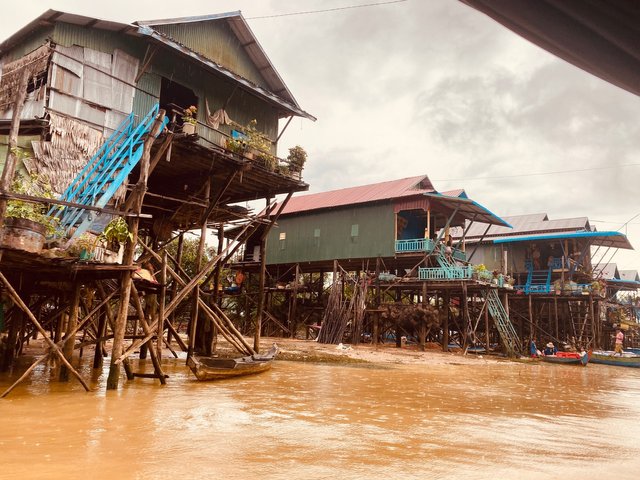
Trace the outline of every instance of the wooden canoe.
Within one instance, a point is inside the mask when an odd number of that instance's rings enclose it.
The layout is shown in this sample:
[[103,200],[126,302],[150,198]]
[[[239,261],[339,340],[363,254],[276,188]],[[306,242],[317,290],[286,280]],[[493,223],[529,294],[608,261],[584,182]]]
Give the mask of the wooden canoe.
[[624,352],[622,355],[616,354],[612,351],[593,351],[591,361],[594,363],[618,366],[631,367],[640,368],[640,355],[628,352]]
[[263,372],[271,368],[273,362],[279,350],[276,344],[265,354],[259,354],[237,358],[225,358],[203,357],[192,356],[187,359],[187,364],[190,368],[198,380],[203,381],[217,380],[239,376],[251,375]]
[[571,352],[559,352],[555,355],[544,355],[540,357],[542,361],[549,363],[586,366],[590,359],[590,355],[586,352],[577,353]]

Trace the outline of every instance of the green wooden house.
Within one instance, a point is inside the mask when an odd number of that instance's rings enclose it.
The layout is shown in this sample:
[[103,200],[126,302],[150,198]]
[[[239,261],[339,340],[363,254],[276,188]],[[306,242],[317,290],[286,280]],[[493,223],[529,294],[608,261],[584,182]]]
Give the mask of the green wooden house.
[[[438,193],[426,175],[373,184],[293,197],[287,204],[268,237],[266,254],[268,266],[289,265],[299,263],[329,270],[335,260],[352,269],[368,268],[374,270],[377,258],[382,261],[384,270],[400,270],[413,268],[418,260],[433,250],[436,243],[445,239],[449,228],[465,225],[465,221],[480,221],[508,227],[507,223],[479,204],[468,198],[463,190]],[[453,252],[459,260],[465,260],[465,253],[461,243]]]

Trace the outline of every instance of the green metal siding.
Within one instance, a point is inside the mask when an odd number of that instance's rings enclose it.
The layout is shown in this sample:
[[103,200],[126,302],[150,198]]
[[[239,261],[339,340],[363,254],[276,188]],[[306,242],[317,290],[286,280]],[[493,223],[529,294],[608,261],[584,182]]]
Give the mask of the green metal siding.
[[208,21],[183,24],[161,25],[153,26],[156,30],[165,34],[194,51],[217,63],[260,86],[267,88],[267,84],[256,67],[243,48],[239,40],[225,20]]
[[141,77],[137,85],[138,89],[135,93],[133,105],[133,112],[139,118],[143,118],[158,101],[160,93],[160,88],[161,84],[159,76],[146,73],[141,76]]
[[[268,235],[266,256],[268,264],[325,261],[337,259],[388,257],[394,256],[394,218],[393,205],[383,204],[350,208],[289,217],[281,217]],[[287,236],[283,243],[280,237],[283,232]]]

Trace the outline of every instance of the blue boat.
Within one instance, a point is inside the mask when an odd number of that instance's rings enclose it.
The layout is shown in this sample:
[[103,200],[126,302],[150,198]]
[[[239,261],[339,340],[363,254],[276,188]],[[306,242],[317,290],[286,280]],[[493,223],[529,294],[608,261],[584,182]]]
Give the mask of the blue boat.
[[593,351],[591,358],[591,362],[594,363],[618,366],[631,367],[640,368],[640,355],[629,352],[624,352],[621,354],[617,354],[612,351]]

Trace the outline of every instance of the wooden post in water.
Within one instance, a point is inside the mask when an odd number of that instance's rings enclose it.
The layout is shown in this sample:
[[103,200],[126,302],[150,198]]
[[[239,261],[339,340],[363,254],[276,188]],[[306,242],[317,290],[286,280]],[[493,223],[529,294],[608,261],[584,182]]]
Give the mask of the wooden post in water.
[[[75,332],[78,320],[78,312],[80,303],[81,285],[77,282],[75,282],[73,288],[73,296],[71,304],[69,308],[69,318],[67,323],[63,347],[63,353],[68,362],[72,362],[75,339]],[[64,382],[69,381],[69,372],[64,364],[60,366],[59,381]]]
[[532,338],[536,338],[537,335],[536,326],[534,322],[533,314],[532,297],[530,293],[526,296],[528,296],[528,311],[530,326],[530,330]]
[[554,320],[555,334],[555,338],[559,340],[560,339],[559,332],[558,311],[558,305],[557,296],[555,296],[554,299]]
[[374,303],[376,311],[375,311],[373,316],[372,339],[372,344],[376,346],[378,345],[379,335],[379,331],[380,311],[379,311],[381,304],[381,292],[379,275],[380,274],[381,259],[379,255],[376,259],[375,295],[375,299]]
[[[423,320],[419,326],[419,346],[421,351],[425,351],[426,347],[426,337],[427,333],[426,328],[427,330],[426,322]],[[427,296],[427,284],[423,280],[422,287],[422,294],[421,303],[424,308],[428,305]]]
[[[488,300],[485,300],[484,311],[485,334],[485,345],[486,353],[489,353],[490,346],[490,342],[489,319],[489,315]],[[489,297],[488,296],[488,291],[487,294],[485,298]]]
[[[449,338],[449,330],[450,310],[447,306],[447,314],[444,318],[443,324],[442,347],[443,352],[448,352]],[[447,289],[446,298],[447,305],[450,299],[449,298],[449,292]],[[424,284],[423,291],[426,291],[426,281]]]
[[[160,274],[160,284],[161,284],[159,297],[158,312],[158,319],[157,342],[156,346],[158,359],[162,359],[162,355],[165,318],[164,312],[165,308],[167,273],[167,254],[166,250],[163,250],[162,257],[162,262]],[[170,329],[167,330],[167,335],[169,335]]]
[[294,286],[292,290],[292,297],[289,326],[291,330],[290,332],[291,338],[295,338],[295,336],[297,329],[297,302],[299,281],[301,273],[300,272],[300,268],[297,262],[295,267],[294,282]]
[[466,283],[462,283],[462,302],[463,321],[462,319],[463,327],[463,343],[462,347],[464,348],[466,346],[467,338],[467,328],[469,316],[468,305],[468,300],[467,287]]
[[[132,282],[132,271],[128,270],[122,273],[120,290],[121,292],[118,313],[115,323],[110,368],[106,386],[107,390],[113,390],[118,389],[120,373],[120,365],[117,361],[124,351],[124,341]],[[150,153],[155,137],[163,124],[165,114],[164,110],[161,110],[144,142],[143,152],[140,162],[140,174],[138,182],[130,198],[135,197],[132,201],[132,210],[136,213],[141,213],[144,196],[146,192],[150,166]],[[126,245],[122,265],[132,266],[138,239],[139,217],[135,217],[130,220],[130,228],[131,238]]]
[[[262,324],[262,320],[265,302],[266,260],[266,249],[267,235],[263,234],[260,238],[260,245],[259,249],[260,261],[259,286],[258,299],[255,323],[254,342],[253,349],[259,354]],[[266,197],[266,210],[270,212],[270,197]]]

